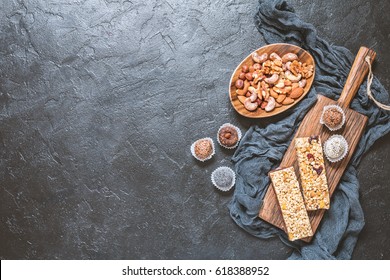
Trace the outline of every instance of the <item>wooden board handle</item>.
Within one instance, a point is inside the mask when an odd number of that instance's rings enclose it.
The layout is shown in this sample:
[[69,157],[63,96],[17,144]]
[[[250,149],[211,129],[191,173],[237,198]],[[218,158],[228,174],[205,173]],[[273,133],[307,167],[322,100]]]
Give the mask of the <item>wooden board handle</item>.
[[376,52],[370,49],[365,47],[361,47],[355,59],[349,74],[342,92],[338,101],[339,105],[343,107],[349,107],[350,104],[358,90],[365,77],[367,73],[369,68],[367,63],[364,59],[369,55],[371,64],[376,56]]

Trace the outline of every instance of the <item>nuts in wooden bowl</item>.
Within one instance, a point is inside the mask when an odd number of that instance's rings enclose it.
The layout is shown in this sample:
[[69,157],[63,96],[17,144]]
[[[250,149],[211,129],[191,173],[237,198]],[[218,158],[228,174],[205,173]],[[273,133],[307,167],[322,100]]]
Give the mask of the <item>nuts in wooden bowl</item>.
[[242,61],[233,74],[230,83],[230,99],[233,106],[238,113],[247,117],[258,118],[273,116],[286,110],[298,103],[308,92],[314,79],[315,69],[314,61],[311,55],[304,50],[296,46],[288,44],[273,44],[261,48],[255,51]]

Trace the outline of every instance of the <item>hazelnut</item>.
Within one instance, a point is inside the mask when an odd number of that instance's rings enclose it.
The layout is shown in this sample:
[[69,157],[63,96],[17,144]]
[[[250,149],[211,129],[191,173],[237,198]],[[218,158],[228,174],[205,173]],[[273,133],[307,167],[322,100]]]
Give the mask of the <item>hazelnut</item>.
[[238,79],[235,83],[235,87],[238,89],[242,89],[244,86],[244,81],[240,79]]
[[239,77],[239,79],[243,80],[247,79],[245,77],[245,73],[243,72],[241,72],[238,77]]
[[224,136],[226,139],[230,139],[231,135],[232,134],[228,132],[227,133],[226,132]]
[[252,81],[253,79],[252,73],[250,72],[248,73],[246,73],[245,76],[247,80]]
[[242,72],[246,73],[249,72],[249,67],[247,65],[243,65],[245,66],[242,66]]

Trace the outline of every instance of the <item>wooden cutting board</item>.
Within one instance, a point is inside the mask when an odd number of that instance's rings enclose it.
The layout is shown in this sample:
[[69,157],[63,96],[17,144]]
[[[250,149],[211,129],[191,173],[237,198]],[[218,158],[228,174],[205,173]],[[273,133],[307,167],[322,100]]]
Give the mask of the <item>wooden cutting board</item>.
[[[299,172],[295,149],[294,145],[296,137],[302,137],[314,135],[319,135],[323,144],[332,134],[340,134],[344,136],[349,145],[349,151],[346,157],[338,163],[331,163],[325,159],[325,166],[330,195],[334,192],[356,148],[363,133],[368,119],[369,118],[349,108],[349,106],[366,75],[368,71],[368,65],[365,60],[365,56],[369,56],[372,63],[376,55],[374,51],[365,47],[361,47],[356,57],[343,90],[338,101],[335,101],[319,94],[317,102],[306,115],[296,133],[279,166],[284,167],[294,166],[295,171],[299,180]],[[262,206],[259,212],[259,217],[267,222],[276,226],[286,231],[284,223],[275,193],[271,183],[270,184],[264,198]],[[323,107],[331,104],[336,104],[342,107],[346,115],[346,122],[342,129],[334,132],[332,132],[319,123]],[[313,233],[315,233],[326,210],[308,211]],[[310,242],[312,238],[305,238],[304,241]],[[332,199],[330,206],[332,208]]]

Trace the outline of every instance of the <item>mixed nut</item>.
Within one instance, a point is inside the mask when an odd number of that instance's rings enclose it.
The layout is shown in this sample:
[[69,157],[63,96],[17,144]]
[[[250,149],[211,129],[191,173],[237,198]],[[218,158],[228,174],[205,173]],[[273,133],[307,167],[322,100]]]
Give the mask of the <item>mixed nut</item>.
[[273,52],[268,57],[268,53],[263,53],[260,55],[256,52],[252,52],[251,57],[254,64],[249,66],[246,64],[242,66],[241,71],[235,83],[236,93],[239,100],[248,111],[255,111],[259,108],[267,112],[271,112],[276,108],[294,103],[296,99],[302,96],[308,79],[314,74],[314,66],[310,64],[300,62],[297,55],[293,53],[287,53],[280,57],[277,53]]

